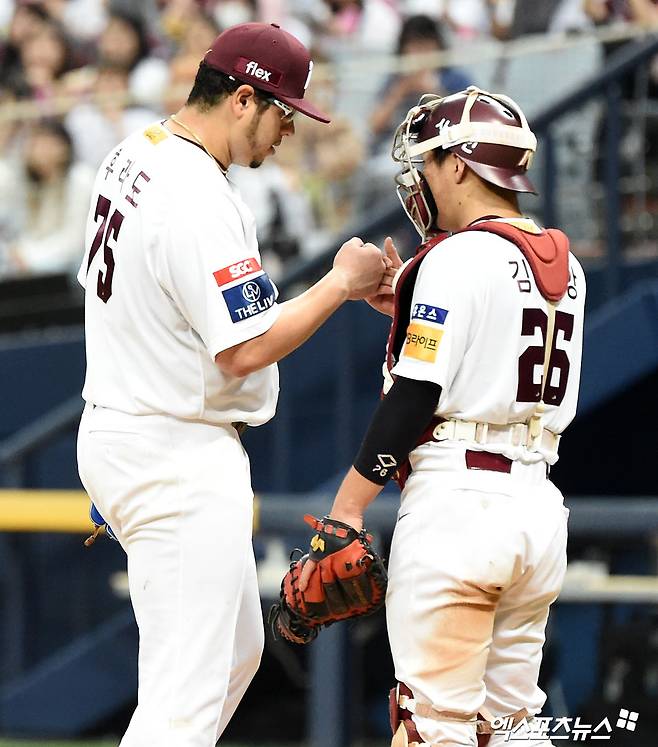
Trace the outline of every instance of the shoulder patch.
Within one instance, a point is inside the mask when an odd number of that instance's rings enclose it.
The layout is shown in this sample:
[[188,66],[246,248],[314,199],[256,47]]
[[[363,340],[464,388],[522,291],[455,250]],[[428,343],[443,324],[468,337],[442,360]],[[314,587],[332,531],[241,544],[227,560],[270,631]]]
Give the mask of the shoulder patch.
[[427,304],[418,303],[414,305],[412,310],[411,319],[417,319],[422,321],[431,322],[438,324],[444,324],[449,310]]
[[226,285],[248,275],[256,273],[261,271],[261,267],[257,259],[252,257],[237,262],[214,272],[213,275],[218,286]]
[[153,125],[145,130],[143,134],[153,145],[157,145],[168,137],[166,130],[162,127],[158,125]]
[[222,291],[232,322],[235,323],[246,320],[266,311],[274,305],[276,298],[276,291],[267,274],[263,274],[253,279],[246,281]]
[[438,328],[416,322],[412,322],[407,329],[405,342],[401,354],[404,357],[413,358],[420,361],[431,363],[435,362],[440,342],[443,335],[443,330]]

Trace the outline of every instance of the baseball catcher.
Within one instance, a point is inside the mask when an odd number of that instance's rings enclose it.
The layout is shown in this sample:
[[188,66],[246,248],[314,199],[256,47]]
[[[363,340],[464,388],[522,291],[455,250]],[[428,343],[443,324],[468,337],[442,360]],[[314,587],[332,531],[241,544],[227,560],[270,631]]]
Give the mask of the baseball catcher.
[[[387,577],[383,561],[372,547],[372,536],[364,530],[358,531],[348,524],[326,517],[321,520],[307,514],[303,518],[316,532],[311,540],[308,554],[293,560],[281,584],[280,600],[270,609],[269,620],[274,636],[278,634],[289,641],[305,645],[316,637],[321,627],[349,618],[371,614],[384,605]],[[300,583],[304,567],[309,561],[314,564],[311,574],[306,569],[304,583]]]

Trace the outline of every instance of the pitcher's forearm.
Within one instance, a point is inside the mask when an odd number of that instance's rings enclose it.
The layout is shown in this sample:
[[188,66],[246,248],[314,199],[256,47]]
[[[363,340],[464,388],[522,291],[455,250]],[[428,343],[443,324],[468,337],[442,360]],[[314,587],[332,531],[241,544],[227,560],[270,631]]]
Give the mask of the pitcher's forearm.
[[348,299],[349,287],[347,280],[339,270],[334,269],[301,295],[281,304],[280,315],[272,326],[265,333],[218,354],[215,360],[220,367],[236,376],[244,376],[261,369],[284,358],[302,344]]

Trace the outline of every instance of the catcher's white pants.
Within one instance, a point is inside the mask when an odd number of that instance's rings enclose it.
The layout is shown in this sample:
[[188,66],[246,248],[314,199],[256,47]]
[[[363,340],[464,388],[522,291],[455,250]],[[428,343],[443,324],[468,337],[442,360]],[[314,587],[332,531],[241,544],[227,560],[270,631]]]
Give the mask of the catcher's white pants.
[[[546,477],[545,464],[525,465],[514,461],[510,474],[465,468],[464,446],[449,448],[427,445],[414,451],[415,468],[405,487],[392,543],[386,605],[389,636],[397,679],[411,688],[416,699],[444,711],[473,714],[485,706],[494,717],[510,715],[524,708],[532,714],[538,714],[546,699],[537,683],[549,607],[560,591],[566,567],[567,512],[560,492]],[[413,716],[419,733],[428,745],[476,746],[475,726],[461,721],[441,721]],[[522,742],[530,747],[551,745],[547,737]],[[489,747],[506,744],[505,733],[492,736]]]
[[179,421],[166,416],[131,416],[100,408],[86,407],[80,426],[78,444],[79,471],[85,489],[116,534],[127,555],[130,594],[140,634],[138,705],[120,747],[213,747],[226,726],[259,665],[264,638],[254,556],[251,542],[253,502],[248,458],[233,427]]

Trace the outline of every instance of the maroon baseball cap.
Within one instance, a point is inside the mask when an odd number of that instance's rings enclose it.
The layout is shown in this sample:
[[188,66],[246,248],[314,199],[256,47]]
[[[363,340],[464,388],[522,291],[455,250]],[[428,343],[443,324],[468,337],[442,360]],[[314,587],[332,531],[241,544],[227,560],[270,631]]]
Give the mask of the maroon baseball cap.
[[308,50],[298,39],[275,24],[247,23],[230,27],[218,36],[203,59],[207,65],[269,94],[304,114],[327,124],[331,118],[304,98],[305,91],[310,81],[313,65]]

